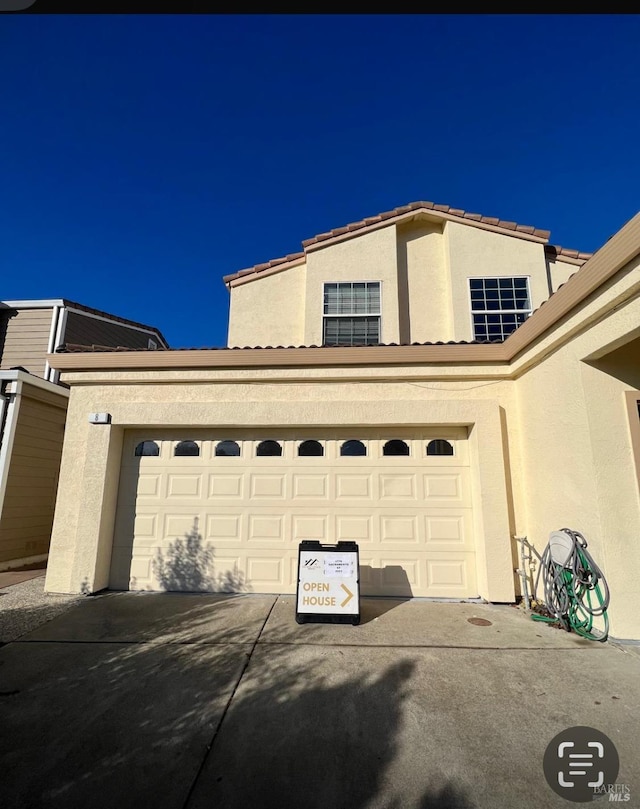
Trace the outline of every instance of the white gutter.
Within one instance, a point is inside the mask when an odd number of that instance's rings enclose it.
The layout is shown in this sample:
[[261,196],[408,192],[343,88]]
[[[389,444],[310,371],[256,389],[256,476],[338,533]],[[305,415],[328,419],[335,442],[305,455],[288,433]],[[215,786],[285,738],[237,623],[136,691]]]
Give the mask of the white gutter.
[[60,307],[64,306],[64,300],[60,299],[45,299],[43,300],[4,300],[1,302],[12,308],[25,308],[29,309],[34,308],[52,308],[57,306]]

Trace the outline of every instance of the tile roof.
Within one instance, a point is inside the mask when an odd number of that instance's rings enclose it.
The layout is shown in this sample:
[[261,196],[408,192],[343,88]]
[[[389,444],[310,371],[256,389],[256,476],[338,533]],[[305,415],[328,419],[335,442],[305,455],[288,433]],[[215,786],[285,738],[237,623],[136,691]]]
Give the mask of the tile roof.
[[[304,251],[291,254],[252,266],[234,273],[223,276],[223,281],[227,283],[249,275],[257,274],[278,267],[285,269],[287,264],[303,261],[307,249],[332,239],[377,226],[389,221],[422,211],[442,214],[448,218],[460,219],[472,224],[489,226],[509,233],[532,237],[545,241],[549,239],[550,231],[543,230],[494,217],[489,217],[444,205],[426,201],[418,201],[391,210],[317,235],[302,242]],[[556,254],[579,260],[585,260],[592,255],[560,247],[548,246],[555,250]]]
[[64,305],[75,309],[106,318],[115,322],[140,328],[154,333],[159,336],[162,341],[168,346],[168,343],[158,328],[109,313],[63,298]]
[[557,245],[545,245],[545,252],[554,256],[560,256],[569,259],[575,259],[583,263],[589,259],[594,253],[583,252],[567,248]]
[[[94,345],[86,345],[65,343],[58,347],[55,353],[101,353],[144,352],[155,353],[165,351],[181,352],[192,351],[200,351],[239,352],[250,351],[292,349],[321,349],[328,351],[345,348],[345,346],[309,345],[243,346],[223,347],[217,346],[185,347],[168,349],[162,348],[153,349]],[[370,346],[351,346],[350,348],[368,349],[372,348],[391,347],[461,345],[477,345],[482,344],[493,345],[503,341],[464,340],[462,341],[448,341],[401,343],[378,344]]]

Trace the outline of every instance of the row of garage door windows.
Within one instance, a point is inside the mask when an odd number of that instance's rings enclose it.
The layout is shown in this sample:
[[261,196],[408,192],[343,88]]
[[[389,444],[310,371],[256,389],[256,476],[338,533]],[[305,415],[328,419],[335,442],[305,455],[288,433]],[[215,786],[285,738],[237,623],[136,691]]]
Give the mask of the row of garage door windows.
[[[426,446],[426,455],[431,456],[450,456],[454,454],[453,446],[449,441],[442,439],[433,439]],[[410,447],[404,440],[394,439],[386,442],[383,447],[383,456],[410,456]],[[305,440],[299,444],[297,455],[303,457],[324,456],[324,448],[320,442],[315,440]],[[282,456],[282,445],[274,440],[266,440],[259,443],[256,448],[256,457]],[[214,456],[221,457],[241,456],[240,444],[232,440],[224,440],[217,443]],[[367,449],[364,443],[358,440],[347,440],[340,447],[340,456],[367,456]],[[200,456],[200,446],[194,441],[185,440],[178,443],[174,451],[174,456]],[[142,441],[135,447],[135,456],[159,456],[160,452],[158,444],[154,441]]]

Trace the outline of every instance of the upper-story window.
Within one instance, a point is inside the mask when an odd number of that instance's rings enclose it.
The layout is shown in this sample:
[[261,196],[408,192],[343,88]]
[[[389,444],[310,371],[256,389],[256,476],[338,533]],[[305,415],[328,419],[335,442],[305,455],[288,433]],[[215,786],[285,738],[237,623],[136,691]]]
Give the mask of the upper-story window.
[[527,277],[502,277],[498,278],[469,278],[470,296],[475,340],[502,341],[527,319],[532,310]]
[[343,283],[324,283],[323,333],[323,344],[353,346],[379,344],[381,312],[380,303],[380,282],[347,282]]

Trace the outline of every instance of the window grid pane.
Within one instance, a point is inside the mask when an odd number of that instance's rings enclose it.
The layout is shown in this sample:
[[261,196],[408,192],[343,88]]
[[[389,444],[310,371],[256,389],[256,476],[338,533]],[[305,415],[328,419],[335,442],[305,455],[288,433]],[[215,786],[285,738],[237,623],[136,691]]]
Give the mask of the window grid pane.
[[469,279],[470,299],[474,329],[474,340],[502,341],[527,319],[531,311],[530,299],[528,289],[528,279],[524,277],[503,277],[499,278],[491,278]]
[[336,345],[355,346],[380,344],[380,282],[362,282],[324,283],[323,345]]
[[328,283],[324,285],[324,314],[333,315],[380,314],[380,282],[347,282],[345,283]]
[[324,328],[323,345],[345,345],[349,346],[370,345],[375,345],[379,343],[380,323],[380,317],[325,317],[324,322]]

